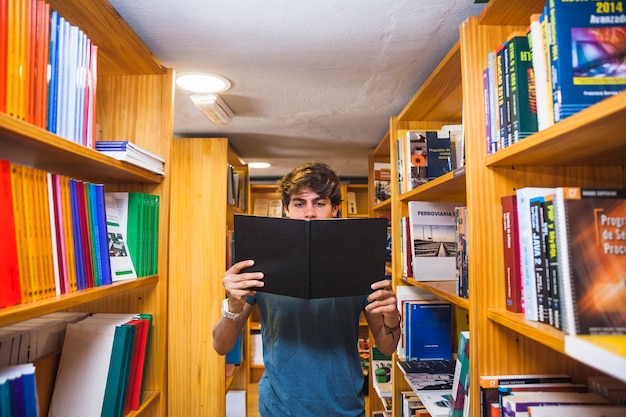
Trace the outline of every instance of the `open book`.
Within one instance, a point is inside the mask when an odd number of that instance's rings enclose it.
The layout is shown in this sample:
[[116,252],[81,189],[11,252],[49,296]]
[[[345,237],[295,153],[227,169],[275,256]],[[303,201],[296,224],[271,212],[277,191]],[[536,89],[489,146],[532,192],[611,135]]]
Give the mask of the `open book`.
[[255,265],[249,268],[247,272],[260,271],[264,273],[264,286],[259,291],[307,299],[361,295],[365,295],[371,292],[370,284],[385,278],[386,241],[388,220],[384,218],[357,218],[301,220],[242,215],[235,215],[234,225],[235,241],[234,260],[238,261],[250,259],[255,260]]

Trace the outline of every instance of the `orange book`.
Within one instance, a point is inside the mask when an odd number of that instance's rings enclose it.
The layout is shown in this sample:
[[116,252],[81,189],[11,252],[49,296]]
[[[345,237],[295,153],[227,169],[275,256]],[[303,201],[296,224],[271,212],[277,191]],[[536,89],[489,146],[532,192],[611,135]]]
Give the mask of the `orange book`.
[[16,236],[18,251],[18,261],[23,302],[29,302],[37,299],[35,295],[36,288],[33,284],[30,262],[30,253],[29,236],[27,208],[28,204],[25,190],[27,189],[26,180],[26,167],[12,164],[12,180],[14,211],[16,222]]

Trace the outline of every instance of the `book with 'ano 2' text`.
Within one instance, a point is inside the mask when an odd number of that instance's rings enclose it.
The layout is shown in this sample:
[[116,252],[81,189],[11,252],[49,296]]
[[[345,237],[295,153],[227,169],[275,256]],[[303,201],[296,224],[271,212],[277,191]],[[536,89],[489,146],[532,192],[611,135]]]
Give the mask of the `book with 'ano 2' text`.
[[235,215],[234,223],[235,239],[234,257],[236,262],[251,259],[256,263],[245,272],[254,272],[259,271],[264,273],[264,286],[255,289],[259,291],[307,299],[363,295],[371,293],[371,283],[385,279],[387,218],[341,218],[309,220],[303,220],[242,215]]

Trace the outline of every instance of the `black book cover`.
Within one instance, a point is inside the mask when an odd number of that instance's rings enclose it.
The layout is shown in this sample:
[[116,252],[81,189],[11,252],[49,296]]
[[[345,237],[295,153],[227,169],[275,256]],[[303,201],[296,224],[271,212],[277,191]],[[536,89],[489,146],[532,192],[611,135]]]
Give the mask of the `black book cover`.
[[234,258],[236,262],[251,259],[256,263],[245,272],[260,271],[264,273],[264,287],[256,289],[259,291],[307,299],[362,295],[371,294],[370,284],[385,278],[387,218],[342,218],[302,220],[243,215],[235,215],[234,224],[235,243]]

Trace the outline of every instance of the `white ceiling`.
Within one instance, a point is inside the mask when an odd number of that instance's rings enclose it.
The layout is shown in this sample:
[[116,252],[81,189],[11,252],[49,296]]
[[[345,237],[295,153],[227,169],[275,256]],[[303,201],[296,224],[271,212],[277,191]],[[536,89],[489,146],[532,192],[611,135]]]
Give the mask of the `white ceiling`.
[[109,0],[115,8],[166,66],[179,73],[200,71],[220,74],[231,81],[232,89],[220,95],[237,116],[229,123],[220,127],[214,125],[192,104],[186,91],[176,88],[174,133],[176,137],[226,137],[245,162],[261,160],[273,164],[269,170],[250,170],[253,178],[281,176],[298,164],[314,160],[327,162],[343,177],[367,177],[367,156],[387,132],[390,117],[398,114],[457,39],[459,24],[468,16],[478,14],[483,6],[467,0],[150,0]]

